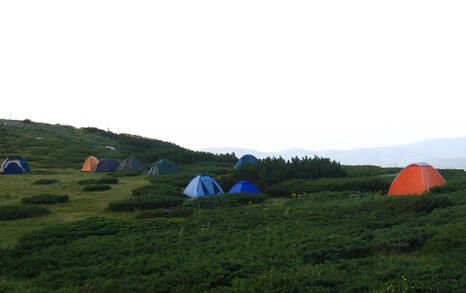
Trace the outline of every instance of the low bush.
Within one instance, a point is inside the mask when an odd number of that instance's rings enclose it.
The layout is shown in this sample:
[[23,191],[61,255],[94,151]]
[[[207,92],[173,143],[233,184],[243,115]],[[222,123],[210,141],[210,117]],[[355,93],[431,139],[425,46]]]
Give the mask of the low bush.
[[377,166],[369,165],[359,165],[353,166],[343,165],[342,168],[345,172],[347,177],[358,177],[365,176],[388,175],[396,175],[403,169],[401,168],[385,168]]
[[184,199],[178,197],[168,196],[140,196],[132,198],[109,202],[107,210],[112,211],[125,211],[146,210],[164,208],[169,208],[181,205],[184,201]]
[[136,170],[120,170],[122,171],[113,172],[111,175],[111,176],[116,177],[127,177],[138,176],[144,173],[144,171]]
[[237,193],[233,194],[224,194],[217,196],[212,196],[202,197],[189,201],[185,202],[184,207],[190,207],[203,209],[224,208],[233,207],[243,205],[262,203],[266,200],[267,196],[263,194]]
[[431,193],[449,193],[461,190],[465,190],[466,188],[466,180],[461,180],[458,179],[447,182],[447,184],[433,187],[430,190]]
[[30,197],[23,198],[20,200],[24,203],[29,204],[52,204],[63,203],[69,201],[69,197],[66,195],[58,195],[44,194],[40,194],[42,195],[38,195]]
[[174,196],[183,197],[183,195],[180,188],[172,186],[173,185],[163,184],[149,184],[137,188],[131,191],[134,196],[149,195],[159,195]]
[[182,188],[186,187],[189,183],[197,174],[191,173],[180,173],[176,174],[156,175],[151,176],[150,179],[151,183],[157,184],[164,183],[172,185],[178,187]]
[[50,213],[49,209],[44,207],[28,206],[24,206],[17,205],[13,206],[0,206],[0,220],[4,221],[20,219],[35,217],[42,216]]
[[175,207],[177,208],[165,209],[160,209],[148,210],[139,212],[136,218],[155,218],[159,217],[172,218],[181,218],[186,217],[191,215],[195,211],[191,208],[183,207]]
[[111,188],[109,185],[97,184],[99,185],[88,185],[83,188],[83,191],[89,192],[92,191],[103,191],[107,190]]
[[80,185],[87,185],[104,184],[116,184],[120,181],[119,180],[118,178],[110,177],[102,177],[104,178],[96,179],[87,179],[78,181],[76,182]]
[[290,160],[286,160],[282,158],[268,158],[260,160],[253,164],[248,163],[241,166],[234,170],[232,174],[217,177],[222,188],[229,189],[237,182],[241,180],[246,180],[255,184],[260,190],[264,190],[268,186],[292,179],[310,179],[325,178],[344,177],[345,173],[339,162],[333,161],[328,158],[315,157],[311,158],[307,157],[301,158],[295,157]]
[[427,251],[433,253],[439,253],[451,250],[458,249],[465,249],[466,245],[466,225],[464,222],[451,225],[448,225],[441,230],[429,240],[426,244],[424,248]]
[[57,179],[39,179],[35,181],[34,180],[33,184],[40,185],[44,185],[57,183],[60,181]]
[[365,177],[343,178],[325,178],[313,180],[311,179],[294,179],[270,186],[265,189],[265,193],[276,196],[306,193],[311,193],[325,191],[350,191],[373,192],[379,192],[386,193],[390,186],[393,178],[383,177],[376,176],[378,177]]

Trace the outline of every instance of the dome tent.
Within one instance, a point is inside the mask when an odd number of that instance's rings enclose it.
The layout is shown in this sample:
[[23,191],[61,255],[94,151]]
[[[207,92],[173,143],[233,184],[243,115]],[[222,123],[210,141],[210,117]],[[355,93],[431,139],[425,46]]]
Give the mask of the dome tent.
[[81,172],[90,172],[98,165],[99,161],[96,157],[92,156],[89,156],[84,162],[82,168],[81,167]]
[[162,159],[152,164],[150,170],[149,169],[149,174],[154,175],[156,174],[161,175],[166,174],[179,173],[180,171],[176,164],[169,160],[165,159]]
[[20,174],[28,172],[31,170],[30,167],[26,161],[22,157],[15,155],[6,158],[3,162],[0,167],[0,173],[11,174]]
[[116,170],[120,164],[119,163],[116,159],[107,157],[109,158],[103,158],[98,164],[91,172],[93,173],[98,172],[111,172],[116,171]]
[[248,181],[240,181],[237,183],[232,187],[230,189],[228,192],[229,194],[236,193],[243,193],[260,194],[260,192],[259,190],[255,185]]
[[446,182],[439,172],[437,171],[431,166],[425,163],[413,163],[404,168],[398,175],[393,182],[390,187],[387,195],[398,195],[421,194],[427,191],[432,187],[446,184]]
[[244,155],[236,162],[234,168],[238,168],[240,166],[245,163],[254,163],[258,160],[257,159],[255,156],[248,154]]
[[132,170],[147,171],[147,169],[145,165],[139,160],[137,158],[132,157],[125,159],[118,167],[116,170],[116,171],[127,170]]
[[209,176],[204,174],[201,174],[194,177],[184,190],[184,194],[192,198],[196,198],[205,196],[209,196],[223,194],[224,192],[220,186],[214,179]]

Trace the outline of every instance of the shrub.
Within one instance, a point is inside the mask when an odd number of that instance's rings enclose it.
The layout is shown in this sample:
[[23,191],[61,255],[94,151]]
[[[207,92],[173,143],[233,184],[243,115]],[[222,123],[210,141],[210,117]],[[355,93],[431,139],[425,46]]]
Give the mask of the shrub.
[[345,172],[347,177],[357,177],[366,176],[387,175],[395,175],[399,173],[402,169],[403,168],[385,168],[377,166],[369,165],[362,165],[350,166],[344,165],[346,166],[342,166],[342,167]]
[[172,218],[181,218],[186,217],[191,215],[195,211],[191,208],[183,207],[175,207],[177,208],[165,209],[160,209],[148,210],[139,212],[136,218],[155,218],[159,217]]
[[40,185],[44,185],[57,183],[60,181],[57,179],[39,179],[35,181],[34,180],[33,184]]
[[182,188],[187,186],[189,183],[197,174],[191,173],[179,173],[177,174],[155,175],[150,177],[150,182],[155,184],[164,183],[172,185],[178,187]]
[[89,192],[92,191],[103,191],[107,190],[111,188],[109,185],[97,184],[99,185],[88,185],[83,188],[83,191]]
[[344,178],[324,178],[315,180],[303,179],[294,179],[270,186],[265,189],[265,193],[272,195],[287,195],[303,193],[311,193],[325,191],[350,191],[373,192],[381,192],[386,193],[391,184],[393,178],[382,177],[376,176],[378,177],[366,177]]
[[149,195],[162,195],[173,196],[184,197],[180,189],[171,185],[165,184],[149,184],[137,188],[131,191],[134,196]]
[[176,197],[168,196],[138,196],[140,197],[131,198],[115,201],[109,202],[107,209],[110,211],[123,211],[146,210],[162,208],[169,208],[181,205],[184,201],[184,199]]
[[458,180],[453,180],[446,183],[448,184],[432,187],[430,190],[431,193],[449,193],[457,191],[466,189],[466,180],[460,180],[456,179]]
[[264,202],[267,196],[263,194],[237,193],[235,194],[224,194],[217,196],[212,196],[202,197],[189,201],[185,202],[184,207],[189,207],[205,209],[234,207],[242,205],[255,204]]
[[113,172],[111,175],[111,176],[116,177],[127,177],[138,176],[144,173],[143,171],[135,170],[120,170],[122,171]]
[[102,178],[97,180],[97,183],[100,184],[116,184],[120,181],[119,180],[118,178],[108,177],[104,177]]
[[425,246],[424,250],[434,253],[438,253],[447,251],[466,247],[466,226],[464,222],[452,225],[448,225],[441,230],[428,241]]
[[84,185],[107,184],[115,184],[119,182],[119,179],[112,177],[102,177],[104,178],[96,179],[87,179],[78,181],[76,182],[80,185]]
[[222,176],[218,178],[220,185],[227,189],[231,188],[235,183],[241,180],[247,180],[254,183],[260,190],[264,190],[265,187],[288,180],[295,179],[311,179],[337,177],[344,177],[345,173],[340,164],[327,158],[321,158],[316,156],[312,158],[305,157],[300,160],[298,157],[292,158],[289,162],[282,158],[267,158],[263,160],[259,160],[253,164],[243,164],[230,175]]
[[18,205],[14,206],[0,206],[0,220],[6,221],[9,220],[21,219],[42,216],[50,213],[49,209],[44,207],[28,206],[23,206]]
[[23,198],[20,200],[24,203],[29,204],[54,204],[67,202],[70,198],[66,195],[58,195],[44,194],[40,194],[42,195],[38,195],[30,197]]

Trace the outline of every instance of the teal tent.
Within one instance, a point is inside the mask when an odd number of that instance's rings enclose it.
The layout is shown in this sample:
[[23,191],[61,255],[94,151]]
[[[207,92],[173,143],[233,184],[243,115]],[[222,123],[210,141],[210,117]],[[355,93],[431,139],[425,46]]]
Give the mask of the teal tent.
[[158,174],[159,175],[176,173],[180,173],[180,169],[176,166],[176,164],[171,161],[166,159],[162,159],[157,162],[152,164],[150,170],[149,169],[149,174],[154,175]]

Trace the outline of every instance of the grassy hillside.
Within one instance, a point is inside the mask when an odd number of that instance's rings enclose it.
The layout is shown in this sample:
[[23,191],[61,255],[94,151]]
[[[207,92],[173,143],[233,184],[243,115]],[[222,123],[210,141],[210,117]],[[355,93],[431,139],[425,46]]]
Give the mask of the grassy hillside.
[[[0,124],[3,141],[0,155],[19,154],[31,162],[33,171],[24,175],[0,175],[0,292],[317,292],[466,292],[464,261],[466,257],[466,173],[462,170],[439,170],[448,183],[420,196],[384,196],[398,169],[369,166],[344,166],[324,158],[310,158],[288,162],[278,159],[265,160],[256,165],[233,169],[234,157],[193,152],[165,142],[127,135],[119,135],[92,128],[84,129],[23,121],[8,125]],[[182,172],[178,174],[150,176],[146,173],[126,171],[106,174],[79,173],[82,161],[89,153],[102,157],[110,155],[119,159],[134,155],[149,163],[162,155],[178,162]],[[246,177],[257,181],[267,194],[233,194],[190,200],[181,193],[193,176],[203,172],[215,178],[227,192],[231,184]],[[105,151],[105,145],[115,146],[117,151]]]
[[[27,160],[33,168],[78,168],[88,155],[93,155],[99,158],[111,156],[121,161],[130,156],[135,156],[148,165],[163,158],[169,159],[178,163],[191,163],[201,161],[215,161],[235,163],[237,158],[233,155],[215,155],[204,152],[195,152],[167,142],[126,134],[119,134],[94,128],[82,128],[78,129],[67,125],[55,125],[33,122],[26,120],[22,121],[0,120],[0,158],[13,154],[18,154]],[[107,150],[106,146],[114,146],[117,151]]]
[[[378,193],[353,191],[303,193],[287,197],[246,196],[232,195],[177,202],[171,207],[146,209],[145,203],[158,204],[168,195],[178,199],[181,188],[198,167],[186,165],[187,173],[159,176],[142,175],[123,177],[107,191],[84,192],[80,183],[85,179],[100,179],[109,175],[82,174],[74,170],[52,170],[60,174],[35,174],[0,177],[0,185],[7,194],[0,195],[1,205],[28,205],[20,203],[19,198],[45,192],[70,195],[70,202],[50,206],[51,214],[28,219],[0,221],[2,247],[10,246],[0,251],[0,289],[6,292],[206,292],[462,292],[466,287],[466,279],[464,273],[465,239],[466,178],[455,173],[452,185],[421,196],[386,197]],[[113,212],[107,209],[109,202],[140,202],[141,197],[146,200],[135,211]],[[225,165],[204,165],[212,175],[225,173]],[[37,179],[53,178],[61,180],[47,185],[37,185]]]

